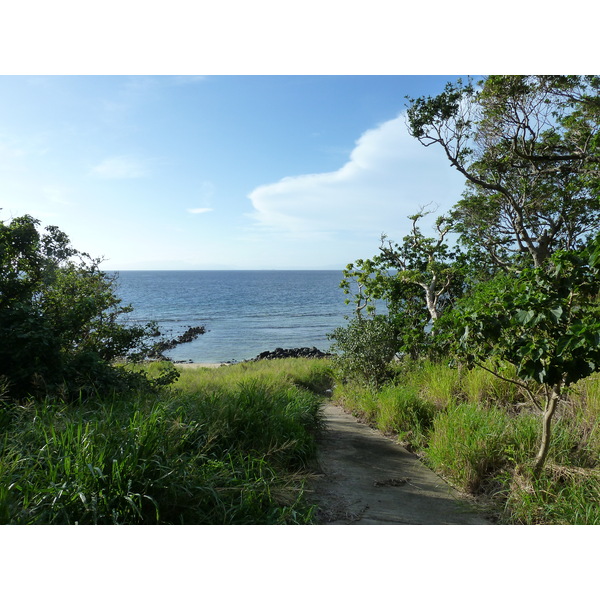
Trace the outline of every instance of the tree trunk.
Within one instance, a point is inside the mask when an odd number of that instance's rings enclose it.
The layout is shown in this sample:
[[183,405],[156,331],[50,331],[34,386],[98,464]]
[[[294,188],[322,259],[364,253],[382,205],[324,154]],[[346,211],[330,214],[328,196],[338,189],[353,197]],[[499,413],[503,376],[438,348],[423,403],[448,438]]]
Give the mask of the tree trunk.
[[551,437],[551,433],[552,419],[555,413],[560,397],[560,393],[561,385],[555,385],[547,396],[543,414],[542,431],[542,436],[540,446],[536,458],[533,470],[536,477],[540,475],[545,463],[548,453]]

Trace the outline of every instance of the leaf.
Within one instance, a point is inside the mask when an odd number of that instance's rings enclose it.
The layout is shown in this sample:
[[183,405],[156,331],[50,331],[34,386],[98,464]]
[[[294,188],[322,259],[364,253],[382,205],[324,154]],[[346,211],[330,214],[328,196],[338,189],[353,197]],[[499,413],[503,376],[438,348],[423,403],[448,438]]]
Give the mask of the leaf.
[[534,317],[536,313],[532,310],[519,310],[516,314],[516,318],[517,322],[523,325],[527,325]]
[[549,312],[553,317],[554,322],[557,323],[559,322],[561,317],[563,313],[563,310],[561,306],[557,306],[557,307],[550,309]]

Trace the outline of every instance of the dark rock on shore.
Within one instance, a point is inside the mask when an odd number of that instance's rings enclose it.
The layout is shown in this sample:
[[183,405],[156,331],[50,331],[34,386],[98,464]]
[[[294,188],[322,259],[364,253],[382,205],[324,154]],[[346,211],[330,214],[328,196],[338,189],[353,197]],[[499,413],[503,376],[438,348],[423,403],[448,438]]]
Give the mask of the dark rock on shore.
[[326,358],[332,356],[332,355],[319,350],[315,347],[309,348],[299,348],[289,349],[277,348],[273,351],[267,351],[263,352],[254,358],[244,362],[252,362],[262,360],[269,360],[287,358]]
[[164,357],[163,352],[172,349],[181,344],[188,343],[207,332],[204,326],[199,326],[197,327],[190,327],[181,335],[176,338],[169,340],[163,340],[156,343],[152,351],[148,356],[151,358],[162,360],[171,360],[166,357]]

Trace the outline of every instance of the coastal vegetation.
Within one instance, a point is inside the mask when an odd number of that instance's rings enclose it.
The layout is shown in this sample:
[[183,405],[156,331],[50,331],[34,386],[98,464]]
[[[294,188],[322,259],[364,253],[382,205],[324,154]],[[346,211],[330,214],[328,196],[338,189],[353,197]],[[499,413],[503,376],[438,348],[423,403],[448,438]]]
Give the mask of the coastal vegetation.
[[543,431],[538,410],[530,403],[526,393],[510,382],[499,379],[483,368],[459,369],[449,366],[447,361],[422,360],[397,362],[390,367],[391,376],[386,383],[378,387],[351,380],[339,380],[334,389],[333,401],[343,406],[363,421],[391,436],[420,457],[423,462],[459,490],[471,496],[484,513],[503,524],[600,524],[600,376],[596,373],[571,387],[568,399],[562,402],[557,410],[552,440],[544,470],[538,475],[533,474],[532,463]]
[[[399,244],[382,237],[378,255],[348,264],[342,284],[357,308],[354,321],[332,333],[342,385],[336,392],[342,401],[418,450],[429,464],[466,491],[490,494],[503,501],[503,514],[508,522],[599,522],[600,460],[597,429],[598,421],[597,372],[600,367],[600,78],[589,76],[491,76],[476,85],[472,81],[449,84],[440,96],[409,99],[407,118],[410,133],[425,146],[441,146],[451,165],[466,178],[464,195],[449,213],[437,218],[431,238],[421,231],[427,208],[410,217],[412,228]],[[379,330],[379,338],[364,333]]]
[[[179,381],[168,389],[102,395],[71,403],[53,397],[19,404],[3,401],[0,411],[0,522],[4,524],[299,524],[312,522],[315,507],[304,499],[304,481],[309,474],[315,451],[315,435],[320,425],[321,394],[330,381],[327,363],[317,360],[295,359],[240,364],[216,369],[202,368],[182,369]],[[157,378],[162,366],[158,363],[132,369]]]
[[39,231],[39,221],[27,215],[12,219],[9,223],[0,222],[0,370],[0,381],[5,395],[16,401],[26,398],[39,400],[50,396],[66,400],[78,399],[141,387],[151,388],[172,382],[178,373],[169,365],[153,379],[145,372],[132,373],[118,367],[115,362],[120,359],[140,361],[164,349],[164,341],[154,323],[143,325],[129,324],[122,318],[134,309],[121,303],[115,292],[115,279],[100,269],[101,261],[73,248],[67,235],[54,225]]
[[353,320],[331,333],[333,358],[266,358],[216,369],[178,367],[157,359],[163,351],[204,331],[197,327],[182,339],[165,340],[153,323],[132,326],[125,317],[132,310],[115,295],[114,280],[100,270],[100,261],[73,249],[66,235],[55,227],[39,231],[39,222],[26,214],[0,226],[0,524],[280,524],[313,522],[315,509],[305,497],[305,484],[314,462],[324,392],[333,388],[333,400],[400,441],[456,487],[477,497],[502,523],[600,523],[600,120],[599,77],[492,76],[479,83],[450,83],[439,97],[409,99],[408,129],[422,144],[439,146],[466,181],[465,193],[452,210],[436,220],[431,237],[422,232],[429,208],[410,216],[410,231],[399,244],[382,235],[378,255],[347,265],[342,285],[357,309]]
[[162,359],[164,351],[204,333],[204,327],[194,327],[175,339],[164,338],[153,322],[142,326],[126,321],[133,307],[124,305],[116,295],[115,279],[100,270],[100,261],[72,248],[67,236],[53,225],[40,232],[39,221],[26,214],[0,226],[0,524],[262,524],[307,523],[313,519],[314,507],[304,500],[304,485],[316,448],[315,435],[319,428],[321,395],[331,384],[326,363],[301,359],[240,364],[223,369],[184,369]]

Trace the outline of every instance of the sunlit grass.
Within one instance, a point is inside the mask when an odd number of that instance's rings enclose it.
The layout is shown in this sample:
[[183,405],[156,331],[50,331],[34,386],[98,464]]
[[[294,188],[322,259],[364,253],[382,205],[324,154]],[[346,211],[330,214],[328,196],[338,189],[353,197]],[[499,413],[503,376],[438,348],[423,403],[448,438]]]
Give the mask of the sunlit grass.
[[78,404],[61,404],[52,400],[21,407],[5,405],[0,412],[0,522],[20,524],[191,524],[310,523],[314,509],[303,498],[304,479],[315,452],[315,434],[320,426],[321,399],[308,388],[324,386],[326,367],[317,361],[309,364],[270,365],[260,363],[213,369],[186,370],[173,390],[156,395],[138,394]]
[[[600,376],[595,375],[579,383],[571,392],[569,401],[561,405],[555,420],[547,470],[536,480],[531,473],[532,462],[539,446],[541,424],[538,411],[512,383],[500,379],[483,369],[452,369],[446,363],[422,362],[397,364],[394,380],[388,385],[375,389],[349,383],[336,384],[334,399],[386,433],[392,433],[411,450],[422,456],[429,466],[452,482],[461,491],[486,496],[502,523],[600,523],[598,496],[600,488]],[[502,372],[509,379],[512,375],[509,368]]]

